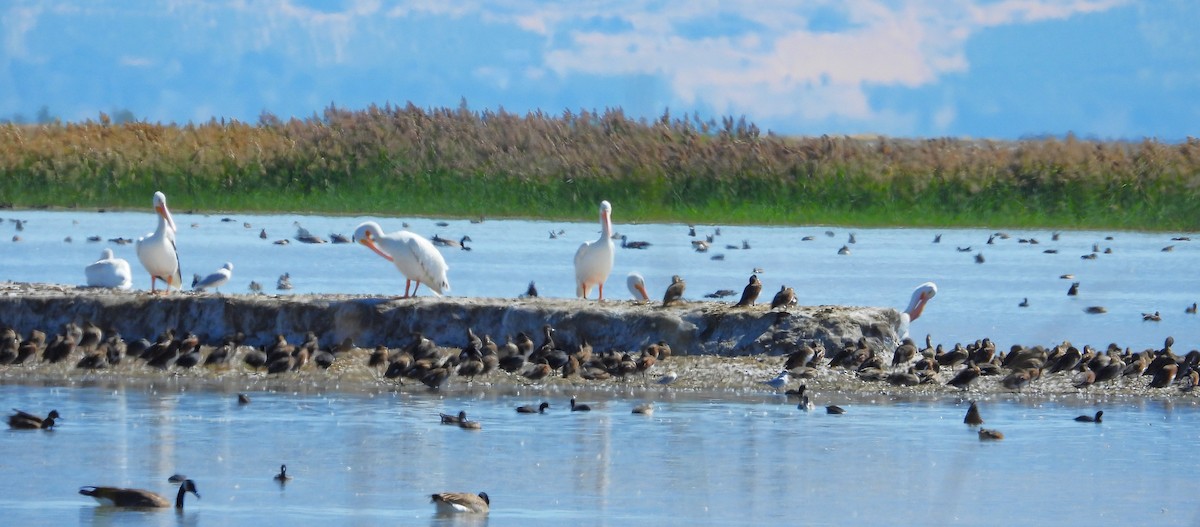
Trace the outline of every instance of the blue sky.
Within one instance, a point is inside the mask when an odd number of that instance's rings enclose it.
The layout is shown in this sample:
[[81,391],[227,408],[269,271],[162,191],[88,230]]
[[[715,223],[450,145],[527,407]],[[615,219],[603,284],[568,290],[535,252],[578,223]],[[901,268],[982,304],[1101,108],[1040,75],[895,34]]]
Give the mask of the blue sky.
[[541,110],[548,113],[621,107],[629,115],[654,119],[669,109],[674,116],[696,112],[704,119],[740,115],[768,130],[788,135],[879,134],[900,137],[960,136],[1008,139],[1073,132],[1083,138],[1180,140],[1200,134],[1200,8],[1200,2],[1188,0],[917,0],[556,2],[539,0],[387,1],[244,0],[232,1],[10,0],[0,5],[0,118],[35,120],[40,108],[68,122],[125,109],[150,122],[204,122],[214,117],[256,122],[264,110],[283,118],[312,116],[331,103],[351,110],[384,103],[457,107],[464,98],[472,109]]

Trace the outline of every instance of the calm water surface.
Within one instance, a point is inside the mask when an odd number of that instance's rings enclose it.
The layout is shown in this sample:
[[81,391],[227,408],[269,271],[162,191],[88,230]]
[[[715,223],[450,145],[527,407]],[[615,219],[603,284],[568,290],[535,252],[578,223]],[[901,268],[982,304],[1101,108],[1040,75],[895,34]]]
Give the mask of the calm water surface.
[[[163,382],[157,387],[109,385],[60,387],[0,386],[0,400],[21,408],[57,408],[66,418],[55,432],[4,430],[0,445],[7,454],[0,463],[0,505],[7,525],[64,524],[114,525],[449,524],[435,516],[427,495],[444,490],[487,491],[495,508],[485,523],[496,525],[659,525],[663,524],[956,525],[1038,524],[1077,525],[1194,525],[1200,518],[1195,479],[1186,467],[1200,432],[1194,403],[1109,401],[1102,425],[1074,422],[1073,417],[1096,408],[1078,401],[1021,401],[999,398],[981,402],[986,425],[1004,431],[1005,441],[982,442],[961,422],[966,403],[950,400],[861,400],[823,393],[822,398],[848,407],[845,416],[800,411],[779,396],[708,397],[649,392],[636,397],[591,393],[592,413],[566,412],[567,394],[515,393],[510,389],[477,396],[444,398],[424,391],[363,393],[253,392],[251,405],[239,406],[231,393]],[[178,471],[195,479],[203,499],[190,498],[185,511],[130,512],[100,507],[75,491],[82,485],[130,485],[172,495],[165,477]],[[463,409],[484,424],[480,432],[439,425],[437,414]],[[512,407],[547,398],[553,406],[546,415],[518,415]],[[659,401],[653,416],[632,415],[629,408],[647,397]],[[283,462],[295,479],[282,487],[271,479]]]

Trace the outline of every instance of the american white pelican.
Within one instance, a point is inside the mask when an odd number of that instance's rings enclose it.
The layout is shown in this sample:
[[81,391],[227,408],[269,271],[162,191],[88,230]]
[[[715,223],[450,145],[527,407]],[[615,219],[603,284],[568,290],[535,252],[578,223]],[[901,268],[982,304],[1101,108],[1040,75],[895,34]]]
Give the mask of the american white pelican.
[[900,327],[901,339],[908,337],[909,324],[920,316],[928,301],[937,295],[937,286],[932,282],[926,282],[917,287],[913,293],[909,305],[901,315],[901,323]]
[[404,230],[384,235],[379,223],[369,221],[361,224],[356,230],[354,236],[355,241],[371,249],[384,258],[392,262],[406,278],[405,298],[410,297],[409,288],[414,281],[418,283],[411,289],[414,296],[419,285],[424,284],[436,294],[440,295],[451,289],[447,277],[448,267],[442,255],[429,240],[419,235]]
[[432,494],[431,501],[435,503],[439,514],[455,514],[462,513],[485,514],[489,513],[490,500],[486,492],[481,492],[477,495],[466,493],[448,492],[444,493]]
[[614,265],[614,244],[612,240],[611,205],[608,201],[602,201],[599,209],[602,232],[600,236],[596,241],[583,243],[577,251],[574,258],[577,296],[585,299],[592,285],[598,286],[599,300],[603,300],[603,292],[604,284]]
[[219,270],[193,283],[193,290],[202,291],[210,287],[219,291],[219,287],[225,285],[231,278],[233,267],[232,262],[227,262]]
[[155,231],[138,239],[136,245],[137,254],[140,261],[151,277],[152,292],[155,292],[156,279],[162,279],[167,285],[168,290],[172,287],[182,287],[182,279],[175,241],[176,225],[167,207],[165,195],[161,192],[155,192],[153,200],[154,207],[158,217],[158,224]]
[[627,286],[631,294],[634,298],[636,302],[647,302],[648,299],[643,276],[636,272],[630,272],[627,277]]
[[100,259],[84,268],[88,286],[123,289],[130,289],[132,285],[131,267],[125,259],[115,258],[112,250],[105,248]]

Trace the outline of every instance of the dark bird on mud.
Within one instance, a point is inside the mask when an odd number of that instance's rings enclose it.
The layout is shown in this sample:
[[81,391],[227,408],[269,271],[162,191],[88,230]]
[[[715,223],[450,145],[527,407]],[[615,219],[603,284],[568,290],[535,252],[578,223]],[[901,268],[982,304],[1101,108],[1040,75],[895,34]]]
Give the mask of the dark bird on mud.
[[782,284],[780,291],[775,294],[771,304],[771,309],[775,309],[781,307],[785,307],[796,303],[796,297],[793,289]]
[[55,425],[57,420],[60,416],[57,410],[53,410],[44,418],[42,418],[18,409],[13,409],[15,413],[8,417],[8,424],[11,429],[52,429]]
[[966,389],[973,382],[981,376],[981,369],[973,362],[968,362],[968,366],[964,368],[949,381],[948,380],[947,385],[954,386],[961,389]]
[[663,306],[665,307],[681,301],[686,285],[685,281],[678,275],[673,275],[671,286],[668,286],[663,298]]
[[735,306],[738,307],[745,307],[754,305],[762,289],[762,283],[755,273],[749,278],[749,282],[745,287],[741,297]]
[[528,286],[526,292],[521,295],[522,298],[534,298],[538,297],[538,292],[534,281],[531,281]]

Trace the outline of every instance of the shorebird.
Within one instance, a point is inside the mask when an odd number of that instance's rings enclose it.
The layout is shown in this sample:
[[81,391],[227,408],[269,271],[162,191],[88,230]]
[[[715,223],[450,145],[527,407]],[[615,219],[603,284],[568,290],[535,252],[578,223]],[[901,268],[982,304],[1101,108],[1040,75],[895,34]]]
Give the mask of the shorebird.
[[783,388],[790,382],[790,372],[787,370],[783,370],[775,378],[762,382],[765,384],[776,390]]

